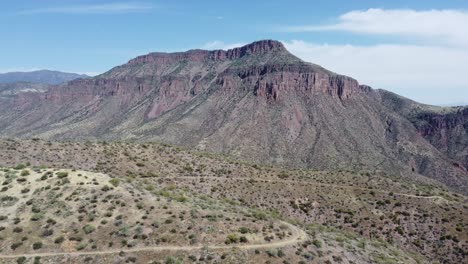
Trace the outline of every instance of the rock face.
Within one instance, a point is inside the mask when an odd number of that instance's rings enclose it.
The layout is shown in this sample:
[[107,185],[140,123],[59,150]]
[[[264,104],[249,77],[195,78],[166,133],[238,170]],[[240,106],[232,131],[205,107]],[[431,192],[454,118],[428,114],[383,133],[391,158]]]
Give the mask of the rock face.
[[[40,137],[50,139],[79,139],[160,141],[238,156],[243,159],[294,166],[322,169],[383,170],[390,173],[411,177],[427,176],[460,191],[466,191],[468,178],[463,161],[466,155],[437,149],[438,136],[427,136],[438,133],[417,125],[409,111],[418,104],[403,98],[396,99],[385,92],[361,85],[354,79],[331,72],[319,66],[302,61],[288,52],[279,41],[265,40],[230,50],[194,50],[176,53],[153,53],[138,57],[97,77],[77,80],[53,87],[44,93],[23,93],[0,101],[0,135],[21,137]],[[466,140],[466,121],[447,121],[447,127],[454,122],[458,123],[450,137],[456,134]],[[462,126],[465,134],[458,134]]]
[[446,113],[440,113],[428,111],[419,114],[414,118],[418,121],[416,125],[419,133],[440,150],[447,154],[448,156],[461,162],[460,166],[464,166],[465,170],[468,166],[468,107],[462,108],[455,108]]

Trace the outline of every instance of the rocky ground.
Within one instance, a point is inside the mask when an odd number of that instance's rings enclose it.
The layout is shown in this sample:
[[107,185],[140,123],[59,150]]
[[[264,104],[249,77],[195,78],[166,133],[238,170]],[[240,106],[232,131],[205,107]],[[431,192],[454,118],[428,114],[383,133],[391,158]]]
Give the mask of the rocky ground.
[[[13,167],[23,164],[29,168],[15,170],[9,169],[2,173],[8,189],[0,195],[15,197],[6,199],[6,203],[14,203],[11,213],[4,221],[2,254],[22,254],[40,252],[59,252],[64,249],[52,242],[62,230],[67,230],[66,239],[73,235],[82,237],[81,241],[72,240],[68,249],[73,252],[115,250],[167,246],[192,246],[189,228],[210,226],[223,231],[216,236],[204,234],[210,230],[197,230],[195,246],[208,245],[208,248],[193,249],[195,259],[203,258],[206,262],[211,253],[211,260],[232,258],[283,263],[286,259],[290,263],[306,262],[321,263],[327,260],[333,263],[427,263],[425,258],[442,263],[462,263],[466,261],[467,243],[466,225],[468,208],[465,196],[451,192],[441,186],[414,182],[377,171],[326,171],[292,170],[242,162],[223,156],[190,151],[159,144],[49,142],[38,140],[1,140],[0,165]],[[42,257],[43,260],[52,258],[69,259],[102,258],[106,261],[124,261],[133,256],[149,262],[153,258],[164,260],[170,257],[183,257],[184,262],[191,262],[190,253],[182,248],[162,248],[158,251],[128,252],[120,256],[117,252],[92,256],[75,255]],[[296,234],[292,231],[282,233],[281,221],[287,221],[308,234],[305,241],[273,248],[241,248],[250,245],[281,242]],[[121,214],[129,228],[128,237],[119,237],[119,227],[113,225]],[[59,223],[53,236],[42,238],[43,228],[53,226],[46,221],[50,218]],[[59,213],[57,207],[48,205],[49,195],[61,193],[62,209]],[[95,238],[90,242],[84,228],[88,224],[96,229],[89,234],[98,234],[104,243]],[[223,248],[230,234],[237,234],[239,238],[234,247]],[[24,230],[18,234],[13,231],[15,218],[21,218],[18,226]],[[258,232],[244,234],[238,230],[244,226]],[[32,238],[41,238],[42,248],[34,250],[33,244],[39,242]],[[145,240],[137,232],[138,225],[144,225],[140,231],[148,236]],[[35,191],[39,196],[27,205],[30,195]],[[152,226],[154,219],[163,224],[157,230]],[[32,237],[23,241],[23,232],[30,232]],[[195,219],[192,214],[193,207],[197,208],[199,216]],[[20,245],[14,250],[10,249],[14,239]],[[32,214],[38,214],[39,221],[31,221]],[[75,247],[86,242],[86,248],[79,250]],[[50,179],[40,180],[46,173],[51,173]],[[104,216],[113,206],[112,217]],[[68,176],[59,178],[60,172],[68,172]],[[131,214],[124,214],[118,210],[130,210]],[[20,176],[25,169],[31,175]],[[165,224],[165,219],[174,219],[171,223]],[[76,213],[67,216],[67,209]],[[244,235],[248,242],[239,242]],[[119,181],[115,187],[111,181]],[[218,249],[212,245],[224,245]],[[23,210],[16,209],[21,203]]]

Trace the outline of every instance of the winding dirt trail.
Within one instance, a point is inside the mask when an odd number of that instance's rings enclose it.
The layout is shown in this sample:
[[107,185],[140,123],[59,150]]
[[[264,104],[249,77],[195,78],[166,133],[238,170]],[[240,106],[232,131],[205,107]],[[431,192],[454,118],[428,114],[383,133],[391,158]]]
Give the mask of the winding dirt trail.
[[246,249],[254,249],[277,248],[292,245],[303,242],[307,239],[307,234],[301,229],[289,223],[281,221],[281,223],[287,225],[291,230],[292,236],[287,239],[270,243],[258,244],[249,244],[245,245],[241,244],[233,245],[210,245],[188,246],[162,246],[144,247],[125,249],[115,249],[99,251],[86,251],[64,252],[36,253],[31,253],[8,255],[0,255],[0,259],[11,259],[21,257],[43,257],[66,256],[78,256],[97,255],[118,254],[121,252],[128,253],[132,253],[148,251],[190,251],[199,250],[204,248],[215,249],[229,249],[233,248]]

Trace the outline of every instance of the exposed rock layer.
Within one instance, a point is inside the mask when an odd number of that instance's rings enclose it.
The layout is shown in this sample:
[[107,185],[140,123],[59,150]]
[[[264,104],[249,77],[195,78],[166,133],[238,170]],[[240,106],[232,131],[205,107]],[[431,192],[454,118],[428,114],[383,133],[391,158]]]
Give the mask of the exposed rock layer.
[[[227,51],[210,51],[196,50],[180,53],[153,53],[139,57],[94,78],[75,80],[64,85],[54,86],[44,93],[23,93],[12,97],[0,99],[0,133],[5,136],[40,137],[51,139],[84,139],[159,141],[194,147],[204,150],[224,153],[255,161],[322,169],[356,169],[381,170],[410,177],[427,176],[458,190],[467,192],[466,151],[451,147],[457,137],[466,142],[466,112],[449,117],[425,116],[415,118],[411,109],[420,105],[406,99],[393,97],[383,91],[375,91],[351,78],[333,73],[316,65],[304,62],[289,53],[279,41],[261,41]],[[438,150],[439,144],[448,148]],[[425,120],[426,126],[416,120]]]

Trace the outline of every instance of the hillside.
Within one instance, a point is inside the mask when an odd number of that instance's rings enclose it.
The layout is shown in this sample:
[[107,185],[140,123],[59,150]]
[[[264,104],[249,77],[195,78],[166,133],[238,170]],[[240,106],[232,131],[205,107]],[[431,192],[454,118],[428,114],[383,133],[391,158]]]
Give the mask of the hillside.
[[17,82],[13,83],[7,83],[1,84],[0,82],[0,97],[8,97],[17,95],[18,93],[33,92],[37,93],[46,91],[47,90],[49,86],[45,84],[32,83],[22,82]]
[[13,83],[22,82],[42,84],[57,85],[69,81],[80,78],[88,78],[89,76],[81,74],[69,73],[56,71],[44,70],[37,70],[39,71],[21,72],[16,72],[0,73],[0,83]]
[[466,119],[461,119],[446,143],[447,149],[439,149],[437,135],[424,134],[412,118],[386,102],[385,93],[360,84],[354,79],[331,72],[317,65],[307,63],[290,54],[279,41],[264,40],[226,51],[220,50],[209,51],[198,50],[176,53],[153,53],[138,57],[95,78],[76,80],[54,87],[43,93],[22,93],[10,98],[0,98],[0,134],[6,137],[88,140],[130,140],[142,142],[158,141],[231,155],[247,160],[296,168],[331,169],[380,170],[414,179],[429,178],[460,192],[467,193],[468,175],[464,161],[466,157],[464,147],[458,147],[456,138],[466,139]]
[[402,114],[412,122],[420,135],[427,139],[432,145],[452,159],[458,162],[456,165],[463,169],[468,168],[468,106],[462,107],[440,107],[420,104],[386,91],[381,91],[383,100],[383,103]]
[[[2,140],[0,144],[0,165],[12,167],[22,163],[36,169],[30,170],[32,176],[20,176],[21,170],[13,171],[14,178],[6,186],[20,184],[17,189],[33,186],[39,188],[47,183],[34,181],[51,169],[44,169],[34,177],[33,171],[45,167],[68,168],[70,182],[62,186],[57,169],[48,180],[47,185],[58,186],[68,206],[78,206],[82,200],[73,199],[74,182],[84,181],[79,195],[86,197],[107,195],[102,189],[107,184],[112,188],[109,175],[121,182],[117,189],[108,190],[109,194],[118,192],[127,203],[126,210],[132,210],[132,215],[140,215],[144,212],[137,208],[140,200],[156,205],[150,216],[159,214],[160,206],[168,205],[167,211],[174,211],[171,206],[182,207],[215,203],[224,208],[222,214],[245,212],[258,218],[254,224],[252,218],[248,218],[241,224],[254,227],[263,221],[289,221],[308,234],[307,242],[298,247],[293,244],[283,248],[284,258],[268,257],[267,249],[257,256],[254,249],[241,254],[253,262],[267,259],[274,263],[281,263],[286,260],[322,263],[326,260],[334,262],[339,258],[345,263],[394,263],[428,263],[427,258],[436,263],[466,263],[467,241],[466,223],[468,214],[467,197],[454,193],[441,186],[420,183],[380,172],[339,170],[333,171],[287,170],[280,168],[245,163],[229,157],[190,151],[159,144],[52,142],[37,140]],[[238,228],[238,221],[229,222],[218,220],[229,226],[216,241],[223,241],[226,235]],[[84,226],[89,220],[88,214],[94,210],[88,204],[83,220],[77,227]],[[96,210],[98,213],[92,223],[97,228],[105,210]],[[110,203],[98,198],[97,209]],[[179,246],[188,242],[185,238],[179,237]],[[39,201],[48,191],[37,193]],[[181,191],[186,199],[177,201]],[[9,216],[8,223],[13,222],[13,216]],[[91,184],[96,177],[98,185]],[[44,208],[44,213],[49,214],[49,209]],[[18,211],[23,214],[30,209]],[[21,220],[21,225],[30,222]],[[78,227],[79,235],[84,231]],[[27,250],[26,246],[17,250]],[[18,180],[25,177],[27,181]],[[26,220],[30,217],[22,216]]]

